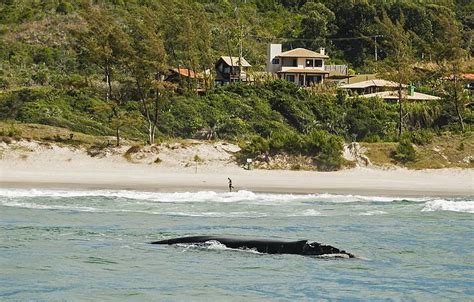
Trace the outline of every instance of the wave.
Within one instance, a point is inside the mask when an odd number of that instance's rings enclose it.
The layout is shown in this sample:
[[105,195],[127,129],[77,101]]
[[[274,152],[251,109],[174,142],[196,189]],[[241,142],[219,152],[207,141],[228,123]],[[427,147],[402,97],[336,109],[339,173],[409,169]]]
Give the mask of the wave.
[[442,211],[464,212],[465,213],[474,213],[474,201],[461,201],[439,200],[432,200],[434,201],[429,201],[425,203],[424,207],[422,210],[423,212]]
[[382,215],[387,214],[387,212],[378,210],[373,210],[375,211],[370,211],[359,213],[359,216],[367,216]]
[[291,216],[298,217],[315,216],[324,216],[319,211],[312,209],[308,209],[298,213],[288,215]]
[[92,212],[96,212],[98,209],[91,207],[80,206],[60,205],[48,205],[40,204],[25,202],[7,202],[3,201],[0,203],[4,206],[22,208],[32,209],[51,210],[66,210],[71,211]]
[[[160,192],[148,192],[125,190],[83,190],[17,189],[0,189],[0,206],[46,210],[56,210],[105,213],[118,212],[140,213],[154,215],[182,216],[193,217],[246,217],[250,218],[265,217],[301,217],[332,216],[336,213],[324,210],[332,204],[356,204],[363,205],[356,215],[364,216],[383,215],[388,213],[381,208],[382,204],[395,204],[399,203],[415,205],[414,210],[419,211],[421,206],[423,211],[450,211],[474,213],[474,201],[471,197],[447,199],[439,199],[427,197],[417,198],[326,194],[280,194],[256,193],[248,191],[228,192],[217,192],[211,191],[166,193]],[[188,203],[196,203],[191,208]],[[234,204],[229,207],[223,204]],[[277,210],[267,208],[271,207]]]
[[7,199],[45,197],[55,199],[64,198],[93,197],[103,197],[113,199],[127,199],[139,201],[166,203],[206,202],[225,203],[254,203],[259,204],[262,202],[266,204],[273,204],[288,203],[296,201],[305,202],[351,203],[368,202],[411,202],[420,203],[433,200],[433,198],[426,197],[418,198],[393,197],[375,196],[349,195],[327,194],[280,194],[258,193],[242,190],[235,192],[218,192],[210,191],[188,192],[162,193],[164,192],[149,192],[126,190],[93,190],[89,191],[73,190],[28,189],[0,189],[0,198]]

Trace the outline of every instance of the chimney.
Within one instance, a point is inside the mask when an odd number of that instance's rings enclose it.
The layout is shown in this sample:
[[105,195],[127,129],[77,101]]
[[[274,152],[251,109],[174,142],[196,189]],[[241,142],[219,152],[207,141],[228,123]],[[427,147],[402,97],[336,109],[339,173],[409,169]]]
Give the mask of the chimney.
[[281,62],[278,62],[278,64],[274,64],[273,59],[277,56],[279,56],[282,52],[282,45],[280,44],[269,44],[267,50],[267,72],[269,72],[274,73],[278,71],[281,65]]
[[321,55],[325,55],[325,48],[321,47],[319,52],[320,52]]

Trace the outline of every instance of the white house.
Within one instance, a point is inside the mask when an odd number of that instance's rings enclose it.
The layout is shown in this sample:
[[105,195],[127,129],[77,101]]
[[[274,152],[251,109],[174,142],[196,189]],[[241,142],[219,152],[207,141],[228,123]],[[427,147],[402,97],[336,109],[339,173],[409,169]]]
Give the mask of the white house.
[[330,58],[325,53],[325,49],[321,48],[319,52],[312,51],[302,48],[298,48],[284,52],[282,52],[282,44],[269,44],[267,51],[267,72],[277,74],[280,79],[284,79],[294,83],[300,86],[310,86],[315,83],[322,83],[329,74],[329,71],[325,71],[325,64],[324,60]]

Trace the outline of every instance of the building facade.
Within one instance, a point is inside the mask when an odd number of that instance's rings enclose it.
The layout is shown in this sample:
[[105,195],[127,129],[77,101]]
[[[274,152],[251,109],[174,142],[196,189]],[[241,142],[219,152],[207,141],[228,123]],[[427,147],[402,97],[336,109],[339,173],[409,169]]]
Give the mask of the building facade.
[[275,74],[281,79],[284,79],[303,87],[308,87],[318,83],[322,83],[328,77],[329,73],[325,68],[325,59],[330,58],[325,53],[324,47],[318,52],[313,51],[302,48],[298,48],[284,52],[282,52],[282,44],[269,44],[267,51],[267,72]]
[[219,85],[232,83],[235,82],[249,82],[250,78],[248,74],[248,70],[251,66],[244,58],[223,56],[215,63],[216,75],[215,82]]

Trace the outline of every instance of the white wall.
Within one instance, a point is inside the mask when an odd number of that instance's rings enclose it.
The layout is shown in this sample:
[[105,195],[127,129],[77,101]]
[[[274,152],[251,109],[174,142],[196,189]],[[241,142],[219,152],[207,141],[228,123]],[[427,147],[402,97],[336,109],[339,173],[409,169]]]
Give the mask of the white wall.
[[274,58],[282,53],[282,45],[280,44],[269,44],[267,48],[267,66],[266,71],[269,72],[274,73],[280,70],[281,63],[280,61],[280,64],[273,64],[272,61]]
[[[322,66],[320,67],[306,67],[306,58],[297,58],[297,66],[282,66],[280,70],[283,71],[294,69],[300,69],[319,70],[323,70],[323,72],[325,68],[324,65],[324,59],[320,59],[322,60]],[[285,62],[285,64],[290,64],[293,60],[293,58],[284,58]]]

